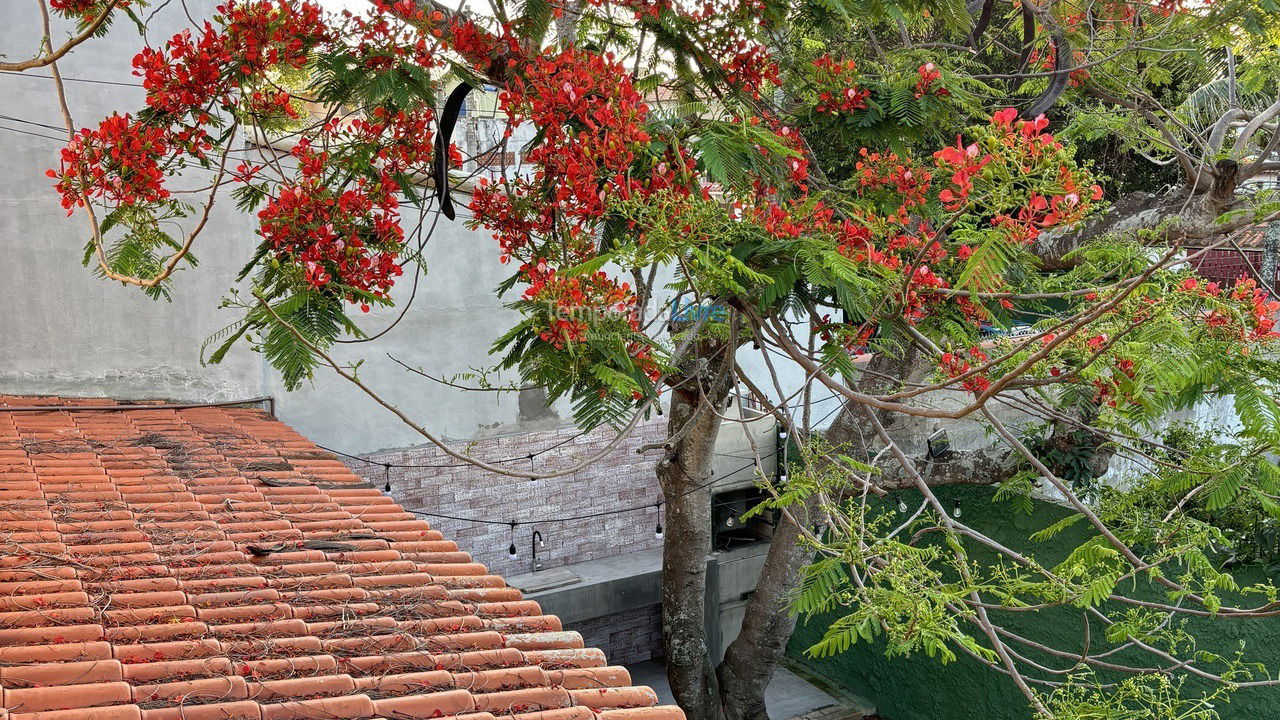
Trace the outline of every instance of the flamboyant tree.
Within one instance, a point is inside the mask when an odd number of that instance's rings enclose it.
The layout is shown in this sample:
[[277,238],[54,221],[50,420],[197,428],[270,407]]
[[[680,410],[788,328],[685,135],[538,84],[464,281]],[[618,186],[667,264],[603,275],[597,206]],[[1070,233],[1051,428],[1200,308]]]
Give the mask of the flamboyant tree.
[[[892,653],[967,654],[1009,676],[1038,715],[1083,718],[1086,706],[1146,699],[1154,716],[1199,709],[1195,700],[1143,692],[1146,679],[1183,672],[1227,686],[1266,681],[1239,658],[1185,657],[1185,639],[1163,630],[1180,613],[1252,618],[1278,612],[1274,587],[1254,587],[1268,602],[1242,609],[1221,600],[1234,581],[1221,567],[1224,507],[1277,516],[1280,473],[1266,458],[1280,440],[1269,349],[1275,305],[1251,277],[1224,288],[1189,275],[1187,239],[1227,245],[1233,232],[1269,217],[1276,207],[1242,182],[1274,167],[1276,109],[1241,102],[1234,73],[1222,84],[1214,50],[1243,35],[1248,103],[1277,89],[1258,69],[1271,57],[1267,3],[1077,2],[814,3],[621,1],[495,3],[484,17],[429,2],[373,2],[366,13],[329,16],[305,0],[249,0],[224,4],[213,19],[139,53],[133,62],[147,92],[145,107],[78,129],[64,101],[69,142],[52,174],[65,208],[86,215],[92,231],[85,258],[104,276],[163,296],[177,266],[190,259],[217,195],[226,191],[259,220],[260,245],[243,270],[253,295],[231,299],[245,314],[219,341],[213,361],[238,342],[253,343],[294,387],[322,365],[352,381],[450,454],[467,458],[385,401],[327,351],[344,334],[361,340],[360,313],[390,303],[396,279],[420,270],[423,218],[448,209],[462,156],[444,140],[452,121],[442,79],[495,86],[510,128],[531,124],[530,173],[477,182],[469,202],[475,225],[490,230],[514,272],[503,288],[523,319],[495,342],[505,369],[572,401],[579,423],[629,429],[659,401],[668,407],[669,436],[656,470],[667,501],[663,615],[668,667],[678,701],[694,718],[765,718],[763,694],[795,620],[789,604],[811,558],[796,604],[801,611],[844,609],[820,651],[883,634]],[[703,626],[712,450],[727,396],[746,391],[788,429],[799,458],[784,482],[766,483],[781,514],[760,582],[723,664],[712,666]],[[950,517],[931,488],[952,483],[1000,484],[1002,495],[1026,497],[1046,482],[1096,535],[1054,567]],[[1162,197],[1105,197],[1100,183],[1055,133],[1088,142],[1116,133],[1121,154],[1181,168],[1186,185]],[[1071,652],[1012,635],[990,618],[999,609],[1080,606],[1107,629],[1107,645]],[[1152,441],[1167,414],[1210,395],[1233,397],[1243,429],[1194,448]],[[919,454],[921,423],[964,419],[984,422],[998,442],[990,448]],[[681,296],[731,311],[686,323],[645,316],[642,308],[668,274]],[[1087,670],[1138,674],[1136,685],[1049,674],[1024,655],[1029,644]],[[1142,465],[1143,479],[1121,493],[1092,482],[1116,456]],[[127,2],[51,2],[87,30]],[[844,403],[828,432],[815,431],[809,399],[818,387]],[[213,174],[199,206],[177,200],[196,165]],[[556,477],[601,458],[603,453],[542,474],[469,461],[514,477]],[[898,519],[895,494],[911,488],[923,498],[915,514]],[[50,33],[29,67],[48,66],[62,97]],[[1168,597],[1154,601],[1127,594],[1124,583],[1140,577]],[[1111,661],[1118,648],[1148,653],[1152,667]],[[1031,317],[1028,333],[993,340],[985,330],[1021,323]],[[256,160],[232,155],[239,137],[256,140]],[[787,387],[780,365],[802,370],[804,386]],[[972,559],[975,548],[1002,558],[993,566]],[[1087,448],[1085,468],[1061,458]],[[1215,120],[1207,97],[1228,97]],[[743,370],[751,353],[765,373]]]

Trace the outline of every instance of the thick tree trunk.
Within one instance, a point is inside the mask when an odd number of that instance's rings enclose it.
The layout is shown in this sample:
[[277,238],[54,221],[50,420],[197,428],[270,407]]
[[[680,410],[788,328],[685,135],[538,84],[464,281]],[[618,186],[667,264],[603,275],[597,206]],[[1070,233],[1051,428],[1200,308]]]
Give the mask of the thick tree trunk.
[[673,390],[668,425],[671,442],[667,456],[658,463],[656,472],[666,500],[662,580],[662,629],[668,676],[675,699],[691,720],[721,720],[720,693],[709,650],[706,633],[706,561],[711,550],[711,487],[701,487],[711,482],[715,444],[721,420],[713,409],[726,398],[730,384],[723,369],[714,367],[704,383],[687,383]]
[[[722,405],[732,384],[727,369],[714,360],[707,360],[673,391],[668,422],[670,445],[667,457],[658,464],[657,472],[666,500],[663,582],[663,631],[669,681],[677,701],[691,720],[767,720],[765,693],[783,656],[796,619],[788,608],[788,595],[798,584],[800,568],[811,559],[798,527],[785,518],[778,524],[755,590],[746,608],[742,627],[718,667],[713,667],[706,632],[706,559],[711,550],[711,491],[700,486],[710,483],[719,421],[714,409]],[[868,392],[887,392],[909,375],[919,356],[911,351],[904,360],[878,356],[859,387]],[[844,411],[831,433],[852,452],[875,444],[874,435],[860,425],[857,414]],[[713,349],[704,349],[700,358],[722,357]],[[809,508],[796,508],[793,514],[803,522]],[[974,462],[995,464],[997,458],[974,458]],[[892,426],[894,417],[884,418]]]
[[[785,518],[778,524],[756,588],[746,607],[743,623],[738,636],[728,647],[723,661],[717,669],[725,720],[768,720],[765,698],[765,692],[784,653],[796,621],[794,614],[788,609],[788,593],[797,586],[801,567],[811,560],[811,551],[802,542],[800,528]],[[801,510],[798,516],[802,518],[808,514]]]

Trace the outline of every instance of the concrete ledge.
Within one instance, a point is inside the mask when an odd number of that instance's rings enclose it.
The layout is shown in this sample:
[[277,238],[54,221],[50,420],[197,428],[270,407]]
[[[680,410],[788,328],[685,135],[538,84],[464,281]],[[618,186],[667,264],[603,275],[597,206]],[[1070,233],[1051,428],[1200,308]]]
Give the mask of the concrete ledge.
[[[512,586],[527,591],[525,598],[539,602],[544,613],[557,615],[566,624],[584,621],[616,613],[655,605],[661,603],[661,549],[653,549],[573,564],[550,570],[510,577],[506,581]],[[568,571],[581,578],[578,582],[545,589],[543,576],[556,570]]]

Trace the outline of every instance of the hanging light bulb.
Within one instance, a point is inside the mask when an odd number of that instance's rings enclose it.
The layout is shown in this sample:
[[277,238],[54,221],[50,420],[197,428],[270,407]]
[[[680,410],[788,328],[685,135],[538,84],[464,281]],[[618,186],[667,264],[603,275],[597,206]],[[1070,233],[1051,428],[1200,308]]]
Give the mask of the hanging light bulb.
[[897,503],[897,509],[899,513],[905,513],[908,511],[908,507],[904,501],[900,498],[898,498]]
[[[534,461],[535,453],[530,453],[527,457],[530,463],[530,471],[531,473],[535,472]],[[537,477],[531,477],[530,480],[531,483],[537,483]]]
[[384,490],[389,493],[391,492],[390,473],[390,463],[384,463],[384,477],[385,483]]
[[962,514],[961,505],[961,501],[957,498],[954,502],[951,514],[955,518],[960,518]]
[[725,521],[727,527],[733,527],[735,524],[735,519],[731,514]]
[[656,503],[655,508],[657,509],[658,517],[654,535],[655,539],[662,540],[664,537],[663,527],[661,521],[661,503]]
[[509,546],[508,551],[508,557],[515,560],[518,556],[516,547],[513,541]]

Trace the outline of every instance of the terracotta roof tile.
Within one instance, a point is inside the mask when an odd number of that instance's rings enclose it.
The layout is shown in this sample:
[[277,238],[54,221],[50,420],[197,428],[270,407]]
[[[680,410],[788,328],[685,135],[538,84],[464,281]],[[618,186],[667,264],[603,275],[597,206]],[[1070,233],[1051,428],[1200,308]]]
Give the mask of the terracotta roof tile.
[[[160,408],[96,412],[0,412],[0,717],[9,720],[362,720],[455,717],[460,720],[684,720],[680,709],[661,706],[650,688],[631,687],[631,676],[550,616],[433,529],[285,425],[256,410],[233,408]],[[0,397],[0,406],[112,405],[112,401]]]

